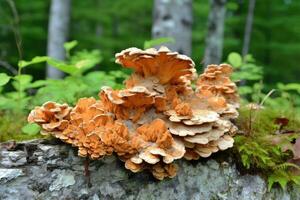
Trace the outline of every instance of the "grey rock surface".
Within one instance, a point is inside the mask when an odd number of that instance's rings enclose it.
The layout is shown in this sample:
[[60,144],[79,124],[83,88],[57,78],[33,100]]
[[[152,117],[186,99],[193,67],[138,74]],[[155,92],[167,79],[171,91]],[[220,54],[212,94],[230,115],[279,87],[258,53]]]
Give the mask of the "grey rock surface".
[[149,174],[145,172],[134,174],[124,168],[123,163],[113,156],[99,160],[90,162],[90,178],[91,186],[89,187],[87,183],[87,178],[84,174],[84,159],[77,156],[75,150],[71,147],[63,144],[53,143],[43,140],[37,140],[19,143],[13,150],[6,150],[3,144],[0,150],[0,200],[30,200],[34,199],[49,200],[63,200],[74,199],[87,200],[116,199],[143,200],[160,199],[200,200],[204,199],[221,200],[266,200],[270,199],[287,200],[300,200],[300,193],[296,188],[290,187],[285,191],[278,189],[274,189],[268,193],[266,183],[261,177],[252,175],[241,175],[231,161],[220,163],[212,159],[194,162],[182,161],[177,162],[180,168],[177,176],[172,179],[167,179],[163,181],[157,181]]

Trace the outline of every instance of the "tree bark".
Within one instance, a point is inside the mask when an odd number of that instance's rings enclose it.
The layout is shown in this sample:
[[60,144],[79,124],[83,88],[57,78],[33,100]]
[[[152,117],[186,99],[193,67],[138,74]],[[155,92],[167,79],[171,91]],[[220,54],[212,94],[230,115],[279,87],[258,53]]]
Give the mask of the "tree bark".
[[251,37],[253,23],[253,19],[255,6],[255,0],[249,0],[248,11],[246,22],[244,36],[243,46],[242,53],[243,57],[247,55],[249,51],[249,49]]
[[224,28],[224,24],[226,11],[226,4],[227,0],[210,0],[210,11],[208,21],[208,29],[206,39],[206,44],[204,62],[205,67],[209,64],[218,64],[221,62],[223,49]]
[[154,0],[153,17],[152,38],[171,37],[175,40],[175,43],[162,44],[173,50],[187,55],[191,55],[192,28],[192,23],[193,19],[192,14],[192,0]]
[[279,200],[288,199],[293,200],[300,199],[299,188],[295,185],[289,185],[287,189],[283,190],[278,187],[268,191],[267,186],[267,182],[260,176],[253,174],[241,174],[237,169],[234,156],[218,152],[226,159],[221,163],[211,158],[207,158],[205,162],[195,162],[191,163],[186,160],[179,160],[177,163],[180,168],[176,177],[172,179],[168,179],[161,182],[154,182],[152,177],[146,172],[138,174],[133,173],[125,170],[123,165],[114,155],[98,160],[91,160],[89,171],[91,187],[87,187],[85,175],[83,169],[83,164],[84,158],[80,158],[71,146],[62,144],[56,140],[35,140],[19,142],[14,144],[6,143],[0,143],[0,200],[63,199],[120,199],[124,200],[173,199],[226,199],[247,199],[264,200],[268,199]]
[[[71,0],[51,0],[51,4],[49,20],[48,31],[47,57],[48,56],[60,60],[64,60],[65,58],[65,51],[63,47],[63,45],[67,40],[67,39],[69,32],[70,13],[71,5]],[[60,71],[48,65],[47,66],[47,70],[46,75],[49,79],[50,78],[58,79],[63,77],[63,72]]]

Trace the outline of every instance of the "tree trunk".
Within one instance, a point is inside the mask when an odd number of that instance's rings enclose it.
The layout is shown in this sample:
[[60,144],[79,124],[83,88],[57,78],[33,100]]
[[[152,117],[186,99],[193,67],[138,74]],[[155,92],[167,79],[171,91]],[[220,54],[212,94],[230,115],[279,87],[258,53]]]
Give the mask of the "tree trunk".
[[[47,56],[60,60],[64,60],[65,58],[65,51],[63,47],[63,45],[67,40],[68,35],[69,31],[70,13],[71,4],[71,0],[51,0],[50,16],[49,19],[48,33]],[[60,71],[48,65],[47,68],[47,72],[46,74],[48,78],[52,78],[57,79],[63,77],[63,73]]]
[[176,41],[174,43],[163,44],[174,51],[188,55],[191,55],[192,26],[193,17],[192,16],[192,0],[155,0],[154,2],[152,34],[152,38],[171,37]]
[[218,64],[221,62],[222,56],[223,47],[224,29],[224,25],[226,10],[226,4],[227,0],[210,0],[210,11],[208,21],[208,30],[206,38],[206,44],[204,62],[205,67],[209,64]]
[[242,53],[243,57],[247,55],[249,51],[250,42],[251,38],[252,27],[253,23],[253,18],[255,6],[255,0],[249,0],[248,12],[246,22],[244,36],[243,46]]

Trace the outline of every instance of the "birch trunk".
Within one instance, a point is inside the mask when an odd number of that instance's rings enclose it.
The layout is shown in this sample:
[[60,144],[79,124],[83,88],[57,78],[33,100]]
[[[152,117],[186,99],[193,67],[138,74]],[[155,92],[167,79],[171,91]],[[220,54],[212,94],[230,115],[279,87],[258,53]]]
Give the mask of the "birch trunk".
[[191,55],[192,28],[192,23],[193,19],[192,14],[192,0],[155,0],[154,2],[153,15],[152,38],[171,37],[175,40],[175,43],[162,44],[173,50],[187,55]]
[[[49,18],[48,33],[47,56],[60,60],[64,60],[65,58],[65,51],[63,47],[63,45],[67,40],[67,39],[69,32],[70,13],[71,5],[71,0],[51,0],[51,5]],[[48,65],[47,64],[47,69],[46,76],[49,78],[58,79],[63,77],[63,73],[60,71]]]
[[255,0],[249,0],[248,12],[246,21],[244,37],[242,53],[243,57],[247,55],[249,51],[249,49],[251,37],[253,23],[253,19],[255,6]]
[[227,0],[210,0],[210,11],[208,21],[208,29],[206,39],[205,55],[204,59],[204,63],[205,67],[209,64],[218,64],[221,62],[223,50],[224,29],[224,25],[226,10],[226,4]]

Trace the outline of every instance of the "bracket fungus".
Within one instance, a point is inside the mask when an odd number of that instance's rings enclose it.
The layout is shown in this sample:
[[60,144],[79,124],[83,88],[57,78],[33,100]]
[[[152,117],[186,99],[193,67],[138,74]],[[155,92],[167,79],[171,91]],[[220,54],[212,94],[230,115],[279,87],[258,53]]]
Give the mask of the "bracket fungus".
[[[239,100],[236,84],[229,79],[232,69],[228,64],[214,65],[209,65],[201,75],[197,77],[193,61],[188,57],[171,51],[164,46],[157,50],[153,48],[145,50],[130,48],[116,54],[116,62],[124,67],[134,69],[133,73],[125,82],[125,89],[115,90],[109,87],[104,86],[99,94],[100,100],[92,98],[81,98],[74,107],[49,101],[43,105],[32,110],[28,117],[28,121],[38,123],[42,128],[43,133],[50,134],[78,148],[78,155],[95,159],[114,153],[125,163],[125,167],[133,172],[137,172],[148,169],[156,179],[162,180],[166,177],[175,177],[177,170],[174,161],[183,158],[190,160],[196,160],[202,157],[206,158],[212,154],[232,147],[234,141],[232,137],[238,129],[232,122],[238,115]],[[192,81],[196,81],[196,89],[192,89]]]

